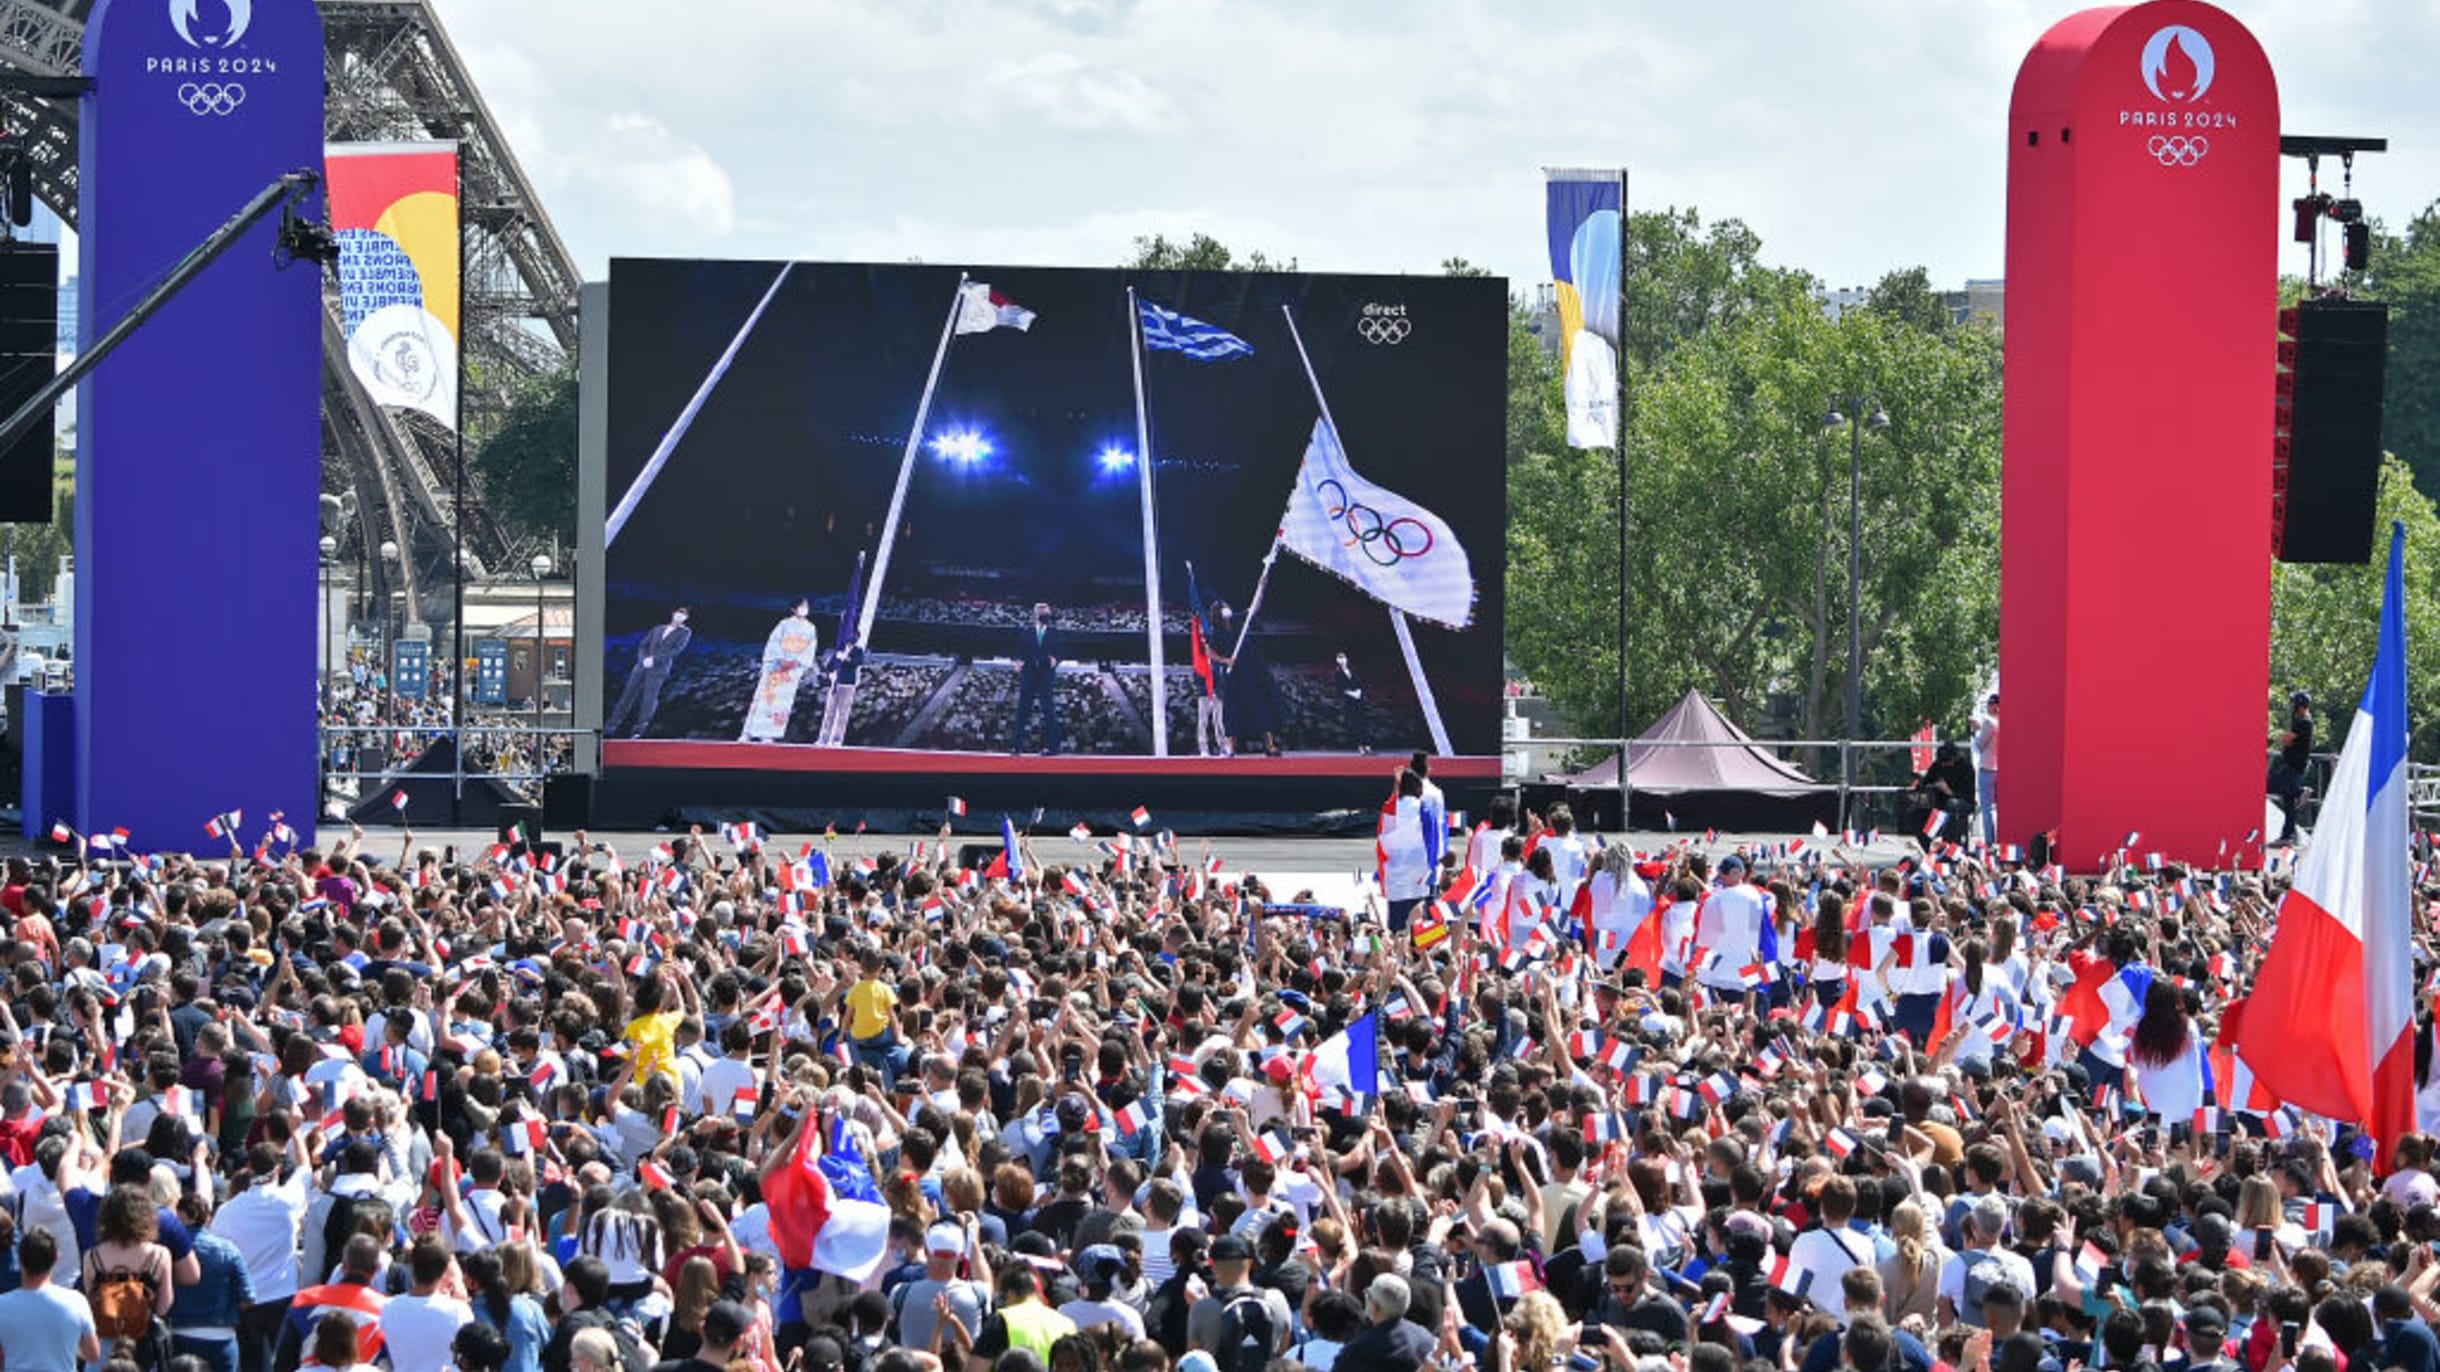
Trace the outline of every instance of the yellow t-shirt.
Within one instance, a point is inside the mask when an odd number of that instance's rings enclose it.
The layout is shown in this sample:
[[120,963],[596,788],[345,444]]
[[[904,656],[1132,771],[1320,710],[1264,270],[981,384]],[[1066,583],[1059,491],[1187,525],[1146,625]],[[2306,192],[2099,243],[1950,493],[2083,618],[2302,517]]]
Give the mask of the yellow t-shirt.
[[845,999],[850,1011],[849,1036],[856,1039],[870,1039],[880,1036],[891,1027],[890,1013],[899,1001],[894,989],[882,980],[875,978],[861,981],[850,988]]
[[655,1073],[675,1074],[674,1035],[683,1017],[678,1012],[667,1011],[636,1017],[625,1027],[624,1037],[633,1047],[638,1078]]

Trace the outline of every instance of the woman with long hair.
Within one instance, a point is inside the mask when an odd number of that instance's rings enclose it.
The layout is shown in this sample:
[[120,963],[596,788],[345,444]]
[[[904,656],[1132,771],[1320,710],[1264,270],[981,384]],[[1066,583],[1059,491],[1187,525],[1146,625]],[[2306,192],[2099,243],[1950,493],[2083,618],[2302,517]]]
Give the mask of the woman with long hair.
[[1508,1365],[1515,1372],[1538,1372],[1554,1365],[1566,1351],[1560,1344],[1568,1325],[1564,1310],[1556,1299],[1545,1291],[1534,1291],[1521,1296],[1504,1321],[1513,1352]]
[[1849,939],[1845,921],[1846,903],[1837,893],[1825,892],[1818,899],[1815,916],[1809,932],[1811,942],[1809,980],[1818,1003],[1825,1008],[1835,1006],[1845,993],[1849,975]]
[[660,1226],[637,1192],[629,1192],[603,1204],[598,1203],[610,1189],[596,1186],[585,1196],[589,1215],[579,1233],[579,1253],[599,1258],[609,1271],[612,1301],[632,1303],[649,1295],[667,1255]]
[[2156,976],[2146,992],[2143,1009],[2131,1032],[2127,1058],[2149,1110],[2166,1122],[2189,1122],[2203,1105],[2204,1049],[2186,1011],[2184,991],[2164,976]]
[[1885,1295],[1885,1315],[1893,1324],[1916,1314],[1928,1320],[1936,1318],[1939,1274],[1949,1255],[1928,1222],[1922,1206],[1911,1199],[1899,1203],[1889,1214],[1888,1226],[1897,1251],[1878,1265]]
[[[142,1186],[122,1185],[113,1187],[101,1200],[95,1224],[97,1243],[83,1250],[81,1260],[82,1289],[99,1309],[99,1294],[105,1282],[116,1284],[132,1278],[150,1292],[153,1302],[153,1335],[166,1348],[166,1317],[173,1304],[172,1258],[167,1247],[158,1241],[158,1211],[150,1191]],[[156,1365],[155,1348],[135,1346],[125,1339],[107,1339],[103,1351],[105,1360],[118,1351],[146,1366]]]
[[687,1259],[679,1271],[666,1333],[659,1345],[663,1360],[677,1360],[695,1357],[701,1348],[704,1315],[718,1296],[720,1280],[717,1270],[708,1258],[698,1256]]
[[1955,1054],[1956,1061],[1990,1062],[1999,1050],[1985,1026],[1995,1022],[2013,1026],[2018,1020],[2018,999],[2004,978],[1988,966],[1989,949],[1981,938],[1967,938],[1960,949],[1961,965],[1951,976],[1948,992],[1952,1025],[1966,1028]]
[[[526,1248],[522,1243],[498,1248],[485,1248],[462,1256],[460,1262],[475,1320],[503,1335],[508,1349],[504,1372],[541,1372],[540,1354],[552,1334],[550,1319],[535,1296],[517,1290],[508,1270],[513,1256]],[[523,1264],[530,1279],[530,1261]]]

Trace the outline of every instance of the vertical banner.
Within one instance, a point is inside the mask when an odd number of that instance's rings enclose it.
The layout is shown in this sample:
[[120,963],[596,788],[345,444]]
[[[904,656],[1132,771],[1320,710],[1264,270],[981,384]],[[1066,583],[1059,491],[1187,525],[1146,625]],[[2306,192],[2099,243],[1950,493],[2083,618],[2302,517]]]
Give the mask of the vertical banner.
[[[2270,594],[2270,481],[2276,351],[2280,107],[2273,71],[2260,45],[2235,18],[2199,0],[2158,0],[2130,7],[2088,10],[2051,27],[2021,64],[2008,133],[2001,664],[2008,683],[2008,765],[2000,771],[1998,821],[2011,842],[2056,834],[2058,859],[2077,871],[2097,868],[2137,833],[2142,850],[2189,862],[2251,861],[2262,836]],[[2175,720],[2130,702],[2122,628],[2166,617],[2180,624]],[[2167,509],[2209,539],[2163,539],[2158,514]],[[2174,785],[2127,786],[2129,759]],[[2128,226],[2172,250],[2131,249]]]
[[1620,344],[1621,239],[1625,174],[1619,170],[1546,169],[1549,248],[1559,311],[1569,444],[1579,448],[1606,448],[1617,444],[1620,403],[1617,360]]
[[475,671],[471,699],[475,705],[503,706],[507,698],[508,645],[504,640],[488,639],[475,644]]
[[340,300],[351,368],[378,404],[417,410],[455,430],[460,373],[461,225],[458,148],[454,143],[331,144],[326,150],[331,224],[339,244]]
[[430,689],[431,644],[425,640],[401,640],[394,645],[395,665],[394,693],[399,699],[420,701],[426,698]]
[[[322,268],[281,252],[277,221],[259,224],[144,325],[82,385],[78,399],[76,688],[80,831],[128,830],[135,848],[195,845],[215,813],[317,813],[317,694]],[[100,0],[86,22],[81,70],[95,81],[79,106],[79,337],[98,338],[179,261],[283,174],[322,170],[325,78],[323,33],[314,0],[198,4],[191,0]],[[322,217],[318,194],[294,207],[308,221]],[[245,651],[229,652],[239,625]]]

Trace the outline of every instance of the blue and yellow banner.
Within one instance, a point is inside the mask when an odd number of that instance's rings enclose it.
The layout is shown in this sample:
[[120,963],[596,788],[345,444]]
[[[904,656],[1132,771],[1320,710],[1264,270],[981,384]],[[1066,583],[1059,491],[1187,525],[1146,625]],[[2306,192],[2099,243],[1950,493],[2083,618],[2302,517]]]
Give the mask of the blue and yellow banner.
[[1621,238],[1626,176],[1622,170],[1546,169],[1549,246],[1559,311],[1570,445],[1582,448],[1612,447],[1617,443],[1620,400],[1617,360],[1621,337]]

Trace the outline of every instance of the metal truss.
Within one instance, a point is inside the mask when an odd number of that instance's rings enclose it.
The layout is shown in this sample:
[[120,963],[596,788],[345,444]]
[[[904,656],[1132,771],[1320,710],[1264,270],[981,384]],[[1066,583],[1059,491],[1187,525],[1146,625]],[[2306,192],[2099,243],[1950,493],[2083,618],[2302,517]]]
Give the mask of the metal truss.
[[[579,273],[430,4],[422,0],[318,0],[327,34],[328,138],[337,141],[448,139],[460,144],[465,231],[464,404],[470,447],[494,430],[524,381],[566,366],[577,344]],[[409,607],[417,607],[416,586],[444,584],[461,534],[470,574],[521,564],[525,550],[511,546],[471,485],[463,511],[454,503],[456,440],[443,426],[375,405],[347,368],[335,292],[329,298],[324,347],[325,487],[355,489],[357,517],[332,532],[352,547],[394,539],[409,555],[401,566]],[[93,0],[0,0],[0,66],[40,76],[73,76],[80,70],[84,22]],[[77,215],[77,111],[75,103],[0,91],[0,123],[29,135],[38,197],[71,226]]]

